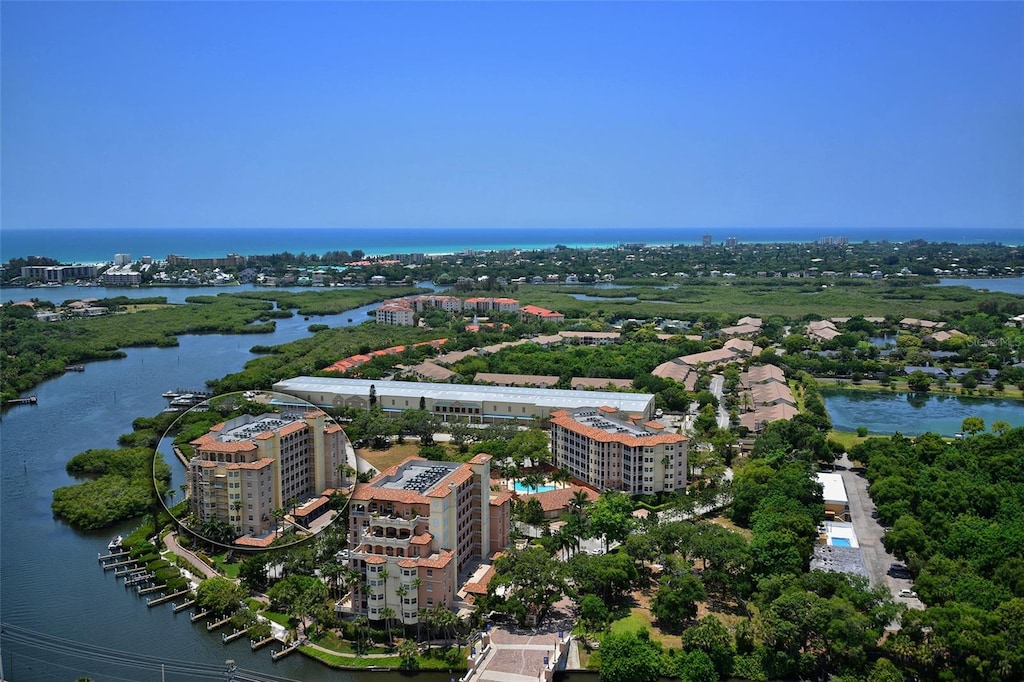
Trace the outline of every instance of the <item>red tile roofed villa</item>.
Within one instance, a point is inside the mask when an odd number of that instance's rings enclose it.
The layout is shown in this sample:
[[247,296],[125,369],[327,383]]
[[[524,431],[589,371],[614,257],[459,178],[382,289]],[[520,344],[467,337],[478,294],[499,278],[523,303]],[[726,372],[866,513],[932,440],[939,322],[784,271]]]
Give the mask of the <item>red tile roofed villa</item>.
[[[407,347],[403,345],[376,350],[366,354],[357,354],[336,362],[329,366],[325,367],[323,371],[343,373],[360,365],[370,361],[375,357],[384,355],[397,354],[403,352]],[[447,337],[413,344],[413,347],[432,346],[430,347],[438,348],[448,341]]]
[[562,323],[566,320],[564,314],[537,306],[528,304],[521,307],[520,314],[522,321],[527,322],[531,319],[558,323]]
[[361,572],[365,580],[355,582],[351,598],[336,605],[337,611],[367,615],[372,620],[380,620],[385,608],[393,608],[403,625],[417,624],[420,610],[440,605],[450,609],[454,605],[459,572],[476,560],[485,560],[507,540],[510,521],[510,496],[503,493],[492,494],[490,488],[490,455],[480,453],[466,463],[438,462],[412,457],[380,473],[368,483],[356,485],[350,499],[350,541],[349,568]]
[[545,517],[551,519],[556,518],[569,509],[576,493],[580,490],[584,492],[588,500],[592,502],[599,497],[599,493],[589,487],[583,486],[571,485],[564,488],[531,494],[520,495],[519,497],[524,500],[535,497],[541,504]]
[[683,435],[666,431],[661,424],[644,420],[643,414],[625,417],[616,408],[604,407],[594,408],[554,411],[551,417],[551,447],[555,463],[585,483],[600,490],[611,489],[622,490],[632,495],[685,489],[687,480],[687,453],[688,439]]

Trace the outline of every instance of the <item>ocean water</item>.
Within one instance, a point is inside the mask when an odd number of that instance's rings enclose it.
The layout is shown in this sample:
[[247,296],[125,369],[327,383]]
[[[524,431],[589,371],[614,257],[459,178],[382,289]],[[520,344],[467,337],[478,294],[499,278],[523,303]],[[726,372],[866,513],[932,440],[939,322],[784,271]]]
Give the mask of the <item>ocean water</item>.
[[4,228],[0,233],[0,262],[31,255],[47,256],[66,262],[110,262],[116,253],[129,253],[134,260],[146,255],[162,261],[170,253],[196,258],[224,256],[229,253],[248,255],[286,252],[318,254],[333,250],[360,250],[369,255],[404,253],[450,253],[468,250],[525,249],[549,248],[559,244],[575,247],[605,247],[623,243],[670,244],[700,244],[703,234],[711,234],[716,245],[733,236],[743,243],[812,242],[824,237],[845,236],[851,241],[905,241],[919,239],[965,243],[1021,244],[1021,230],[1012,229],[838,228],[768,228],[749,227],[728,229],[650,228],[539,229],[535,228],[467,229],[400,228],[392,229],[319,228],[241,229],[220,228],[146,229],[72,229],[28,230]]

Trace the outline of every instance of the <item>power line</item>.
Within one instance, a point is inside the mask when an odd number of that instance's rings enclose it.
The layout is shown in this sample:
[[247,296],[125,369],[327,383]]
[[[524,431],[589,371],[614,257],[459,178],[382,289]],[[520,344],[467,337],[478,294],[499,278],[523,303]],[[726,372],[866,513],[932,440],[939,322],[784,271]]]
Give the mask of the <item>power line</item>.
[[[224,680],[224,667],[189,662],[130,652],[84,643],[6,623],[0,623],[0,636],[9,643],[40,650],[50,654],[59,654],[95,663],[158,672],[162,669],[169,674],[183,675],[193,679],[209,679]],[[234,679],[258,682],[298,682],[292,678],[246,670],[237,668]],[[17,652],[19,657],[34,658],[26,654]],[[48,659],[33,659],[48,662]],[[131,680],[135,678],[114,678]],[[104,676],[110,675],[104,671]]]

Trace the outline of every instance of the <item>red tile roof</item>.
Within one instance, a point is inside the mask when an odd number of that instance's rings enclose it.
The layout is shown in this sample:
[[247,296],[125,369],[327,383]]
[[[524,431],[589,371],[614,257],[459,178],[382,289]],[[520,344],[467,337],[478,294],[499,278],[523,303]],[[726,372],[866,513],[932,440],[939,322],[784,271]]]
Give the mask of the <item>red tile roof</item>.
[[570,486],[565,488],[528,495],[522,495],[523,498],[536,498],[541,504],[544,511],[549,512],[557,511],[568,509],[570,504],[574,497],[576,491],[581,490],[585,492],[590,501],[594,501],[599,497],[598,493],[589,488],[578,486]]
[[261,538],[250,536],[244,536],[236,539],[233,544],[241,546],[255,547],[264,548],[270,546],[276,538],[276,534],[271,534]]
[[614,442],[633,447],[663,444],[670,444],[686,442],[688,438],[680,434],[668,433],[651,434],[642,437],[621,433],[611,433],[598,428],[582,424],[571,417],[568,412],[563,410],[551,413],[550,423],[599,442]]

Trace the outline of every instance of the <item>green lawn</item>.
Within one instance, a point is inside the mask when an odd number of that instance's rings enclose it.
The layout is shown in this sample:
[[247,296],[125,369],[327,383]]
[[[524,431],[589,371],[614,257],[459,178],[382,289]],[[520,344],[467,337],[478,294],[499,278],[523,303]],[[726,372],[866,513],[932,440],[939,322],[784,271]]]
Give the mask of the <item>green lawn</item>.
[[288,614],[281,613],[267,610],[260,613],[267,618],[289,629],[298,625],[298,622]]
[[226,554],[222,553],[210,557],[214,562],[214,568],[220,573],[228,578],[233,580],[238,578],[239,573],[241,566],[241,562],[236,559],[229,563],[225,562]]

